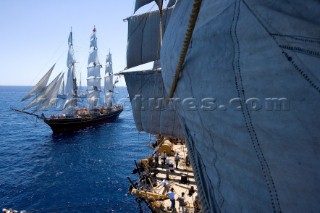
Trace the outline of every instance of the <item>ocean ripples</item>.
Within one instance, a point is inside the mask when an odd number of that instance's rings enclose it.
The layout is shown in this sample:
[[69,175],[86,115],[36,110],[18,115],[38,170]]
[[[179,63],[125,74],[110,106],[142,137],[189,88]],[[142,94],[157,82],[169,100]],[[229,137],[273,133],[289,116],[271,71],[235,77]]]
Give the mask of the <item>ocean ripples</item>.
[[[74,133],[59,135],[53,135],[50,129],[42,121],[11,111],[10,106],[22,106],[18,102],[29,88],[25,87],[0,87],[0,105],[4,110],[0,112],[0,158],[0,208],[24,209],[36,212],[68,212],[72,211],[81,212],[93,211],[98,212],[138,212],[138,208],[133,198],[127,195],[128,184],[127,175],[134,179],[130,172],[135,168],[134,161],[146,157],[150,150],[148,146],[148,134],[138,134],[130,111],[124,111],[116,122],[96,127],[87,128]],[[119,95],[127,96],[125,87]]]

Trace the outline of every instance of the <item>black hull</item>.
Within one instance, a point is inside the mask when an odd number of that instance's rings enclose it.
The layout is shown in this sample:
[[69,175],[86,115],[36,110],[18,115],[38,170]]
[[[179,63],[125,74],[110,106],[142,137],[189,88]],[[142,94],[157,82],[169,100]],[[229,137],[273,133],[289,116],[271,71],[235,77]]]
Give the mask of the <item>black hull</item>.
[[100,125],[106,123],[115,121],[123,110],[123,108],[119,108],[117,109],[112,111],[107,114],[103,115],[101,115],[89,118],[64,118],[60,119],[54,118],[45,118],[44,121],[46,124],[50,126],[54,134],[55,133],[68,132],[78,130],[86,127]]

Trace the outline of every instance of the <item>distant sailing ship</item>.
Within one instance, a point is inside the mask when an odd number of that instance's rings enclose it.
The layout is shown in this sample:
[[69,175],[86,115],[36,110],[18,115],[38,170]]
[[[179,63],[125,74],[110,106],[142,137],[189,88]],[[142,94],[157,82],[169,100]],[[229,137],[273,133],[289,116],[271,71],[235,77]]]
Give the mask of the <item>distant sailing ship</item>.
[[[75,64],[73,44],[72,31],[70,32],[68,40],[69,50],[68,52],[67,63],[68,70],[66,84],[63,84],[63,78],[64,74],[60,73],[51,83],[47,84],[55,65],[53,65],[50,69],[42,78],[21,101],[24,101],[33,97],[35,98],[21,110],[15,109],[13,110],[36,116],[41,119],[48,125],[49,125],[54,133],[80,129],[81,128],[114,121],[118,118],[119,114],[123,111],[123,107],[119,105],[113,105],[112,102],[114,86],[113,79],[112,60],[112,56],[110,52],[107,54],[104,82],[104,102],[100,107],[98,103],[100,98],[101,88],[101,81],[100,70],[102,66],[99,61],[96,32],[96,28],[94,27],[90,40],[90,53],[88,58],[87,77],[87,94],[78,95],[78,88],[75,73]],[[46,110],[56,104],[57,100],[62,100],[64,114],[56,114],[46,117],[43,113],[40,115],[34,112]],[[89,107],[80,108],[77,101],[81,98],[87,98]],[[59,94],[60,88],[64,88],[64,94]],[[29,109],[33,109],[33,112],[25,111]]]

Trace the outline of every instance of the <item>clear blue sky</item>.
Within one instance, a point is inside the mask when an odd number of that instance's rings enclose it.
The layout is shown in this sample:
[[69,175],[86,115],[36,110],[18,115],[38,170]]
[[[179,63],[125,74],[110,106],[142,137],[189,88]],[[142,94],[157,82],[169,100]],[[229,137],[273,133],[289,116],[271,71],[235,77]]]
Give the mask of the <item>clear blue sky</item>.
[[[0,0],[0,24],[1,30],[0,37],[1,47],[0,60],[1,64],[0,71],[0,85],[34,85],[55,62],[56,66],[53,75],[55,75],[62,71],[66,71],[66,62],[68,46],[67,41],[71,26],[73,32],[75,56],[78,62],[76,66],[78,77],[81,72],[82,85],[86,85],[86,72],[87,60],[89,52],[89,40],[94,24],[97,30],[100,63],[105,64],[105,57],[109,49],[113,55],[113,68],[114,72],[118,72],[124,69],[126,64],[127,23],[122,20],[133,14],[134,6],[134,0]],[[154,2],[142,8],[148,10],[153,7]],[[123,78],[120,85],[124,85]],[[105,69],[102,69],[102,75]]]

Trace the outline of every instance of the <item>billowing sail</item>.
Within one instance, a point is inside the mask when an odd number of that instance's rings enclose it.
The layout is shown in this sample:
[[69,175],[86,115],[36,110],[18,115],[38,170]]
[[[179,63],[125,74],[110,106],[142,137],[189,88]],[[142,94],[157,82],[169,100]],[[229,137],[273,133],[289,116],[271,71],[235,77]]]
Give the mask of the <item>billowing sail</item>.
[[93,32],[90,39],[90,48],[91,48],[88,59],[87,83],[88,97],[88,101],[90,105],[95,106],[96,106],[98,102],[100,97],[101,85],[101,81],[100,72],[101,66],[98,57],[97,37],[96,36],[96,29],[94,26]]
[[[186,109],[183,105],[176,107],[186,137],[186,141],[204,212],[320,212],[319,192],[320,188],[320,110],[320,21],[319,16],[320,2],[312,0],[292,0],[288,1],[266,0],[203,0],[192,38],[175,91],[174,97],[183,100],[193,100]],[[183,44],[192,8],[193,1],[178,1],[175,7],[164,37],[161,55],[162,74],[166,91],[171,89],[173,78]]]
[[154,1],[155,1],[158,6],[159,9],[161,9],[163,4],[163,0],[136,0],[135,3],[135,7],[134,12],[135,12],[140,8],[145,5]]
[[164,102],[166,95],[164,89],[163,83],[160,70],[150,70],[146,71],[123,72],[126,82],[131,104],[136,127],[138,131],[144,131],[153,134],[159,134],[178,137],[182,137],[183,133],[181,129],[179,120],[175,111],[172,105],[166,106]]
[[74,70],[74,66],[71,66],[68,70],[67,74],[67,78],[65,88],[65,92],[66,98],[63,109],[64,108],[71,108],[75,106],[76,104],[76,95],[74,89],[74,77],[75,75]]
[[56,103],[58,98],[57,97],[58,93],[60,89],[64,74],[62,74],[59,78],[56,84],[50,92],[50,94],[48,94],[46,99],[44,103],[43,103],[37,107],[37,110],[43,110],[47,109]]
[[112,56],[110,52],[109,53],[106,58],[105,74],[104,81],[104,96],[105,94],[104,100],[104,104],[109,107],[112,106],[112,102],[113,86],[114,88],[113,81],[113,77],[112,60]]
[[[43,92],[39,94],[26,106],[22,109],[25,110],[34,107],[42,106],[43,103],[47,100],[52,98],[51,95],[52,92],[56,86],[60,78],[61,73],[60,73],[43,91]],[[60,85],[59,86],[60,88]]]
[[35,95],[40,94],[41,94],[46,87],[47,84],[52,72],[54,68],[55,64],[49,69],[49,70],[40,80],[31,90],[25,97],[23,97],[21,101],[24,101]]
[[[159,11],[155,11],[135,16],[133,16],[128,18],[128,32],[127,55],[127,68],[129,68],[143,64],[149,62],[154,61],[160,58],[160,30],[159,26],[160,18]],[[162,17],[163,28],[162,32],[164,32],[166,27],[168,23],[172,12],[172,8],[163,10],[163,19]]]

